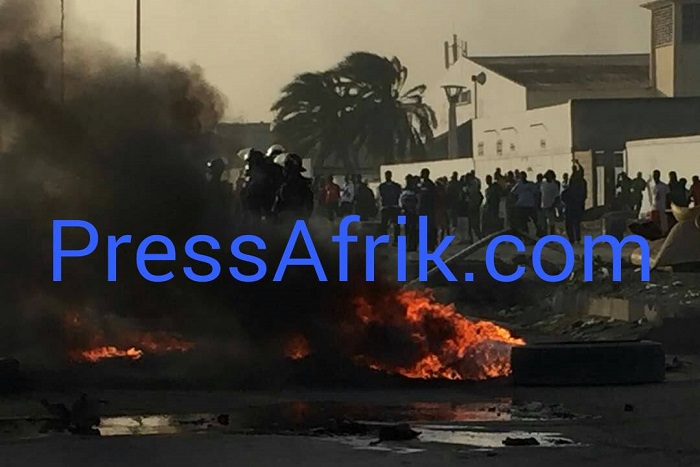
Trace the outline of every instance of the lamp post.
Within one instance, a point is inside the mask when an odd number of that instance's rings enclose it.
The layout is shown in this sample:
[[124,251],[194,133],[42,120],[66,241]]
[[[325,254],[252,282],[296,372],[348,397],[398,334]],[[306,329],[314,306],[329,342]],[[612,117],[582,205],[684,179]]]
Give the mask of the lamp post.
[[447,85],[443,86],[449,105],[448,137],[448,159],[457,158],[458,154],[457,119],[456,108],[461,95],[465,88],[464,86],[458,85]]
[[137,69],[140,69],[141,61],[141,0],[136,0],[136,55],[135,60]]
[[474,84],[474,119],[478,119],[478,86],[485,84],[487,79],[485,73],[481,72],[480,74],[471,76],[471,79]]
[[64,104],[65,102],[65,83],[66,79],[65,64],[65,0],[61,0],[60,7],[60,59],[61,63],[60,64],[61,68],[60,73],[60,93],[61,103]]

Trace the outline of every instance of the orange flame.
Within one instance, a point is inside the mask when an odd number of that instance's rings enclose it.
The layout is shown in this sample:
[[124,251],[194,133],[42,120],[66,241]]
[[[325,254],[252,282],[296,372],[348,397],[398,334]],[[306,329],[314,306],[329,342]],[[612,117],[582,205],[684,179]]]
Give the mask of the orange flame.
[[298,360],[306,358],[311,352],[309,343],[307,339],[302,335],[295,335],[288,341],[285,350],[285,356],[290,359],[294,360]]
[[139,334],[127,331],[118,327],[112,330],[113,338],[107,338],[99,325],[92,324],[78,313],[68,313],[65,322],[71,335],[82,336],[82,341],[86,341],[88,345],[82,345],[78,348],[69,352],[70,359],[77,362],[90,362],[94,363],[105,359],[122,358],[128,358],[134,360],[140,360],[146,352],[154,354],[163,354],[173,352],[186,352],[194,347],[194,343],[182,339],[176,336],[161,332]]
[[365,327],[374,324],[394,326],[407,330],[413,343],[420,351],[420,359],[410,364],[398,367],[365,355],[355,356],[356,362],[374,369],[418,379],[426,379],[479,380],[510,375],[510,349],[514,346],[525,345],[524,340],[513,337],[509,331],[490,322],[472,322],[460,315],[454,306],[437,303],[429,291],[402,291],[396,296],[377,304],[371,304],[364,298],[358,298],[355,303],[357,316]]
[[81,360],[95,363],[103,359],[123,357],[127,357],[133,360],[139,360],[143,355],[143,351],[132,347],[126,350],[119,349],[113,346],[105,346],[81,352],[73,352],[72,356],[74,360]]

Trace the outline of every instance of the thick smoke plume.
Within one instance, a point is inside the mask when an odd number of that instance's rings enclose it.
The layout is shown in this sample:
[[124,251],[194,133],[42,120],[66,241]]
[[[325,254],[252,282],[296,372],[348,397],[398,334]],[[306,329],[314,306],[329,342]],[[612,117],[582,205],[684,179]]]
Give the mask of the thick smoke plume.
[[[62,98],[60,56],[54,28],[44,18],[42,1],[8,0],[0,5],[0,108],[3,154],[0,163],[0,207],[4,219],[0,235],[3,311],[0,321],[0,354],[17,356],[25,362],[47,364],[62,359],[74,348],[91,344],[96,333],[116,345],[123,336],[150,331],[174,332],[196,342],[199,350],[217,344],[217,352],[263,362],[282,348],[284,340],[300,331],[318,347],[332,347],[335,343],[327,328],[350,310],[354,283],[334,284],[338,269],[336,252],[316,242],[331,283],[319,285],[313,268],[291,269],[282,284],[267,280],[254,284],[237,283],[226,271],[235,265],[227,247],[233,237],[251,231],[213,231],[207,220],[208,204],[204,161],[210,156],[212,135],[225,107],[222,98],[197,69],[187,69],[163,60],[145,65],[137,74],[132,60],[88,47],[73,49],[65,71],[65,94]],[[94,224],[101,235],[98,251],[89,258],[64,260],[63,283],[52,283],[52,222],[57,219],[82,219]],[[152,233],[170,237],[178,248],[178,260],[165,268],[175,273],[175,279],[165,284],[151,284],[138,275],[135,262],[136,244]],[[205,274],[209,267],[186,262],[183,251],[185,240],[196,234],[214,234],[223,246],[217,254],[223,268],[220,280],[210,284],[194,284],[185,278],[181,268],[189,265]],[[269,243],[264,255],[272,276],[286,245],[289,229],[259,232]],[[133,235],[133,243],[119,247],[117,283],[107,283],[107,235]],[[77,249],[86,246],[86,234],[67,235],[63,241]],[[64,331],[71,320],[84,323],[84,335],[67,335]]]
[[[0,6],[0,210],[4,219],[0,231],[1,278],[0,355],[16,356],[26,366],[42,369],[65,368],[68,357],[78,350],[113,345],[123,349],[140,342],[146,350],[159,341],[178,349],[181,338],[195,346],[185,359],[176,351],[170,359],[143,361],[135,367],[148,375],[161,372],[180,377],[214,376],[228,379],[251,378],[268,385],[271,377],[277,377],[290,342],[308,342],[315,374],[336,370],[339,363],[350,369],[359,359],[379,368],[409,367],[455,336],[459,328],[453,316],[436,314],[424,320],[407,321],[396,288],[383,282],[365,283],[361,248],[350,254],[350,282],[338,282],[339,260],[328,230],[311,231],[329,282],[320,283],[313,267],[290,268],[281,283],[271,280],[287,245],[291,226],[242,226],[211,211],[204,163],[211,155],[216,126],[224,111],[224,101],[198,69],[187,69],[164,60],[147,62],[137,73],[133,61],[92,45],[72,48],[65,69],[65,93],[61,85],[62,70],[55,28],[44,16],[44,2],[37,0],[5,0]],[[76,219],[91,222],[101,235],[98,250],[88,258],[66,259],[63,265],[63,282],[52,282],[53,220]],[[152,234],[168,236],[177,247],[177,260],[150,267],[152,274],[174,273],[174,280],[159,284],[150,283],[138,273],[135,258],[139,241]],[[269,266],[264,281],[242,284],[231,277],[227,268],[255,269],[248,263],[237,264],[228,249],[233,238],[245,234],[259,234],[267,243],[265,251],[250,250]],[[182,268],[190,266],[199,274],[209,273],[209,266],[186,259],[183,247],[189,238],[200,233],[217,237],[222,249],[202,252],[217,258],[223,271],[217,281],[200,285],[187,279]],[[132,235],[132,242],[118,248],[116,283],[107,281],[107,240],[107,236]],[[88,240],[84,232],[76,229],[62,240],[67,248],[82,249]],[[381,320],[365,321],[357,314],[357,298],[378,306],[370,312]],[[299,241],[295,257],[307,257],[306,247]]]

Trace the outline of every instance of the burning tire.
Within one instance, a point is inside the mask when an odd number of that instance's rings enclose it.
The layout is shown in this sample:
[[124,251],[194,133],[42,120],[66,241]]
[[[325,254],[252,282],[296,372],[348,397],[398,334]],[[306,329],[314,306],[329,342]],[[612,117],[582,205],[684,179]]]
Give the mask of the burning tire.
[[646,341],[622,342],[554,343],[514,347],[511,356],[512,373],[514,384],[521,386],[574,386],[638,384],[663,382],[665,375],[665,355],[661,343]]

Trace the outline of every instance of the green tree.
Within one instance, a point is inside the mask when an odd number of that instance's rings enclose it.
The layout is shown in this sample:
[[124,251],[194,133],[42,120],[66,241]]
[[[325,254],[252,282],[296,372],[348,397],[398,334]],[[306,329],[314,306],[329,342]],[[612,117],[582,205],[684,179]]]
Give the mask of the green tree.
[[311,156],[315,167],[319,167],[332,156],[343,164],[348,171],[356,171],[360,164],[360,155],[368,156],[372,164],[401,161],[413,155],[421,155],[437,124],[434,111],[423,101],[424,85],[414,87],[403,93],[409,70],[396,58],[390,59],[366,52],[358,52],[350,55],[328,71],[300,75],[282,89],[282,95],[272,108],[275,113],[273,131],[283,144]]

